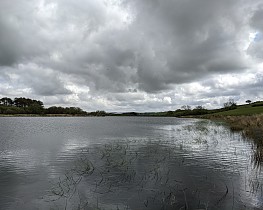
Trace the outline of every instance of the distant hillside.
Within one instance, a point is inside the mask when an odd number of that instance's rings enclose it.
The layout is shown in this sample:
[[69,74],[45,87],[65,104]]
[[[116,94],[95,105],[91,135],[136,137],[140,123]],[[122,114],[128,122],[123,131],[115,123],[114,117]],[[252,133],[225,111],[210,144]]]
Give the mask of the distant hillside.
[[236,116],[245,115],[263,114],[263,102],[261,101],[259,101],[254,103],[246,105],[238,105],[236,108],[236,109],[225,111],[216,112],[215,114],[220,115]]
[[109,114],[109,113],[106,115],[117,116],[137,116],[168,117],[178,117],[203,116],[216,115],[231,116],[250,115],[259,114],[263,113],[263,101],[258,101],[250,104],[246,104],[238,105],[234,102],[231,99],[230,101],[225,103],[223,108],[215,109],[208,110],[201,106],[198,106],[192,109],[188,106],[182,106],[182,109],[178,109],[174,111],[156,112],[150,112],[142,113],[132,112],[113,114]]

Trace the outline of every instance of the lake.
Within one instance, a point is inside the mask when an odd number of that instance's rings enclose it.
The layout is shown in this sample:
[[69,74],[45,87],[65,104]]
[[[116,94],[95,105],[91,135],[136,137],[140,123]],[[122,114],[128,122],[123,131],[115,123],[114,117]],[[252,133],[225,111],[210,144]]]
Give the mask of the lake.
[[253,141],[245,140],[240,133],[232,133],[223,123],[217,123],[206,120],[151,117],[70,117],[66,118],[60,117],[0,117],[0,209],[137,209],[263,209],[262,189],[263,177],[260,166],[253,161]]

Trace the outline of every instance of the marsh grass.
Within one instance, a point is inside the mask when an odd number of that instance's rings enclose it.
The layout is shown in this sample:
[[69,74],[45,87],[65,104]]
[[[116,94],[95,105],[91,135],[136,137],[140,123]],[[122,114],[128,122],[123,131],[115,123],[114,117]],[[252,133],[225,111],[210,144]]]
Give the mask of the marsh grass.
[[226,122],[227,122],[230,127],[230,130],[234,132],[239,131],[237,132],[241,131],[243,135],[246,139],[251,140],[255,143],[253,148],[254,152],[253,160],[255,164],[259,167],[263,162],[263,114],[259,115],[245,116],[222,116],[218,118]]
[[255,115],[252,115],[248,116],[244,115],[238,116],[234,116],[228,115],[230,116],[220,115],[214,115],[204,116],[204,118],[210,119],[218,121],[225,122],[229,127],[232,132],[241,132],[244,138],[248,140],[253,142],[253,152],[254,152],[252,160],[256,167],[260,167],[263,163],[263,114],[259,114]]

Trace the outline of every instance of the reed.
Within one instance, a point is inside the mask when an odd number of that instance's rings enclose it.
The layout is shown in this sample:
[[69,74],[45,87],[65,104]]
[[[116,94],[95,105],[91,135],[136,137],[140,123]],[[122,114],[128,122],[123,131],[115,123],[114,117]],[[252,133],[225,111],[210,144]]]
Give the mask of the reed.
[[242,132],[243,135],[246,139],[251,140],[254,142],[254,156],[253,158],[256,165],[259,166],[263,163],[263,114],[259,114],[261,115],[241,116],[227,116],[217,115],[209,116],[209,119],[218,120],[226,122],[229,126],[231,131],[236,132]]

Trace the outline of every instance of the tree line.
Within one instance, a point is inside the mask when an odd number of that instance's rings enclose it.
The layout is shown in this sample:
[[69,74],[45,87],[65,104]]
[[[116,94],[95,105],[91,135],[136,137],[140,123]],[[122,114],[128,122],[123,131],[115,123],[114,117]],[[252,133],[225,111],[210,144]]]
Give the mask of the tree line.
[[[174,111],[169,111],[165,114],[168,116],[176,116],[174,117],[188,116],[201,115],[217,113],[218,112],[232,110],[237,108],[237,105],[233,98],[228,100],[228,101],[224,103],[222,108],[211,110],[206,109],[204,106],[196,106],[195,108],[191,108],[191,106],[187,105],[183,105],[181,108]],[[248,100],[245,102],[250,104],[251,102],[252,101]]]
[[[23,97],[18,97],[13,99],[6,97],[0,98],[0,114],[12,115],[13,114],[26,114],[49,115],[61,115],[59,114],[68,115],[93,116],[171,116],[178,117],[182,116],[211,114],[213,113],[235,109],[237,108],[236,102],[232,99],[224,103],[222,108],[211,110],[206,109],[204,106],[196,106],[195,108],[191,108],[191,106],[187,105],[183,105],[181,108],[174,111],[170,111],[157,113],[141,113],[131,112],[118,114],[114,113],[107,113],[104,111],[87,112],[78,107],[68,107],[52,106],[46,109],[42,101]],[[248,100],[245,102],[252,105],[250,106],[263,106],[263,102],[255,102],[251,104],[252,100]]]
[[87,112],[83,111],[81,108],[77,107],[60,107],[54,106],[47,108],[45,108],[43,102],[39,100],[30,99],[30,98],[21,97],[12,99],[7,97],[4,97],[0,99],[0,114],[37,114],[41,115],[52,114],[56,114],[77,115],[87,115]]

